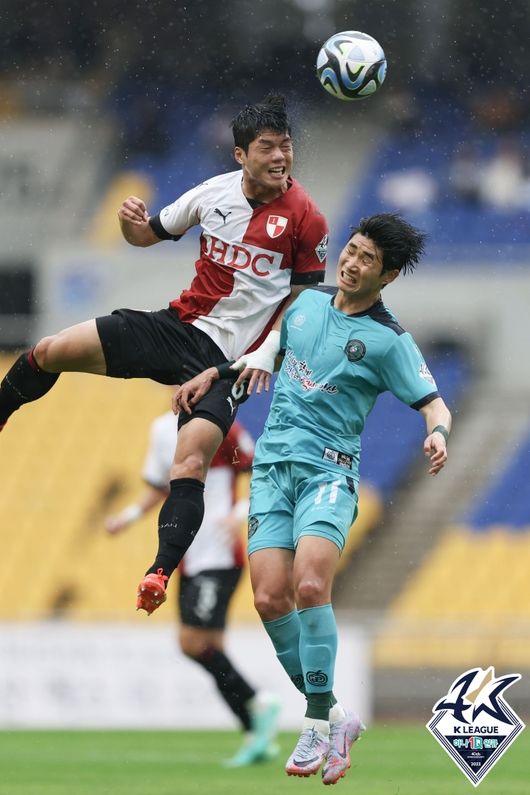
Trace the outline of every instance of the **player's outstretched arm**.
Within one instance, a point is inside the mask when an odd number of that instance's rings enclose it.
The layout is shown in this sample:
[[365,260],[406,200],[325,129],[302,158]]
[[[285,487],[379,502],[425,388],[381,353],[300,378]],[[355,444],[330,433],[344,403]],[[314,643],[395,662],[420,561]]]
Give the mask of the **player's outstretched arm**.
[[264,390],[269,391],[271,375],[274,371],[276,361],[280,347],[280,334],[283,317],[289,306],[293,303],[303,290],[312,285],[292,285],[290,294],[285,301],[279,313],[269,334],[260,347],[250,353],[245,354],[233,363],[232,368],[241,371],[236,383],[237,386],[248,380],[247,392],[250,396],[254,390],[259,394]]
[[104,526],[108,533],[113,535],[122,531],[135,522],[166,498],[168,493],[167,489],[160,488],[153,486],[148,486],[138,500],[138,501],[127,506],[117,514],[107,516],[104,520]]
[[147,212],[146,206],[142,199],[134,196],[130,196],[123,202],[118,211],[118,215],[121,231],[125,240],[132,245],[142,247],[147,247],[160,242],[160,238],[155,234],[149,223],[149,216]]
[[436,475],[444,466],[447,460],[447,442],[451,428],[452,421],[450,413],[442,398],[437,398],[428,404],[420,409],[424,417],[428,434],[424,442],[424,453],[430,460],[429,474]]

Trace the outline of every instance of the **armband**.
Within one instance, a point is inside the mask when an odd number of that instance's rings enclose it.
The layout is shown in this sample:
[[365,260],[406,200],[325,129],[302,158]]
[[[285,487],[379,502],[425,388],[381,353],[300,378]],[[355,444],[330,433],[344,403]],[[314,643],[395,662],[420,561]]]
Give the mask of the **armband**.
[[445,426],[441,425],[439,425],[432,429],[431,434],[435,432],[437,432],[441,434],[444,438],[446,442],[447,443],[449,436],[449,432]]
[[219,379],[226,379],[231,378],[236,379],[238,375],[237,371],[231,368],[235,361],[236,360],[232,360],[221,364],[216,367],[219,375]]

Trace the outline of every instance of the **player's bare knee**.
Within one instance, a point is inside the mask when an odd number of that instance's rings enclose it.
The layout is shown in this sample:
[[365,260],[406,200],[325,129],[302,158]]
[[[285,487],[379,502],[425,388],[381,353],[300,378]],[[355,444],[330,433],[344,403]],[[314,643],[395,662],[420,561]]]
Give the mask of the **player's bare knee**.
[[188,478],[204,481],[206,475],[207,469],[206,457],[199,451],[186,455],[180,460],[175,461],[171,468],[170,475],[171,479]]
[[51,371],[55,363],[55,359],[54,355],[55,351],[54,346],[58,335],[53,335],[42,338],[33,348],[33,355],[39,367],[46,371]]
[[319,577],[303,577],[296,586],[295,595],[296,602],[299,608],[311,607],[323,604],[326,601],[325,596],[327,589],[324,582]]
[[199,657],[204,651],[207,645],[204,639],[191,628],[182,626],[178,637],[180,649],[184,655],[193,658]]
[[257,590],[254,595],[254,602],[255,608],[261,619],[265,621],[277,619],[292,611],[292,605],[288,599],[283,595],[277,595],[265,590]]

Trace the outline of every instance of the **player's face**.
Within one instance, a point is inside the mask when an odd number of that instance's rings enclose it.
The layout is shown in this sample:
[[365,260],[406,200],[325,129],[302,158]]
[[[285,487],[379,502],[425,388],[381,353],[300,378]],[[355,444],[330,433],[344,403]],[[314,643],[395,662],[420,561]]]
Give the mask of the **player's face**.
[[269,130],[264,130],[250,143],[247,152],[236,146],[235,153],[236,160],[243,165],[243,188],[245,195],[249,198],[255,198],[269,201],[287,190],[287,179],[291,172],[293,160],[293,150],[292,141],[288,133],[280,133]]
[[399,270],[394,270],[382,272],[383,264],[383,251],[369,238],[357,232],[348,242],[340,254],[337,269],[337,285],[346,297],[356,301],[376,299],[381,289],[397,277]]

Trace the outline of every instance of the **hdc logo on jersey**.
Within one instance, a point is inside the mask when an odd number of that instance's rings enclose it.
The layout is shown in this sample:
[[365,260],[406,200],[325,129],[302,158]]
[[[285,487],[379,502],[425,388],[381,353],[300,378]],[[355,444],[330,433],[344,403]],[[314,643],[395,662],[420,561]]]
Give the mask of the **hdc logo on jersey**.
[[250,244],[233,244],[205,233],[201,237],[201,255],[208,257],[213,261],[221,265],[238,270],[250,269],[257,277],[267,277],[272,270],[279,270],[283,257],[282,253],[259,248]]
[[468,670],[454,681],[446,695],[433,706],[434,716],[426,726],[475,787],[479,784],[524,728],[524,724],[501,696],[506,689],[521,678],[520,674],[510,674],[496,678],[493,666],[485,670],[478,668]]
[[268,234],[271,238],[275,238],[280,236],[287,227],[288,219],[282,216],[274,215],[269,215],[266,225],[266,230]]

